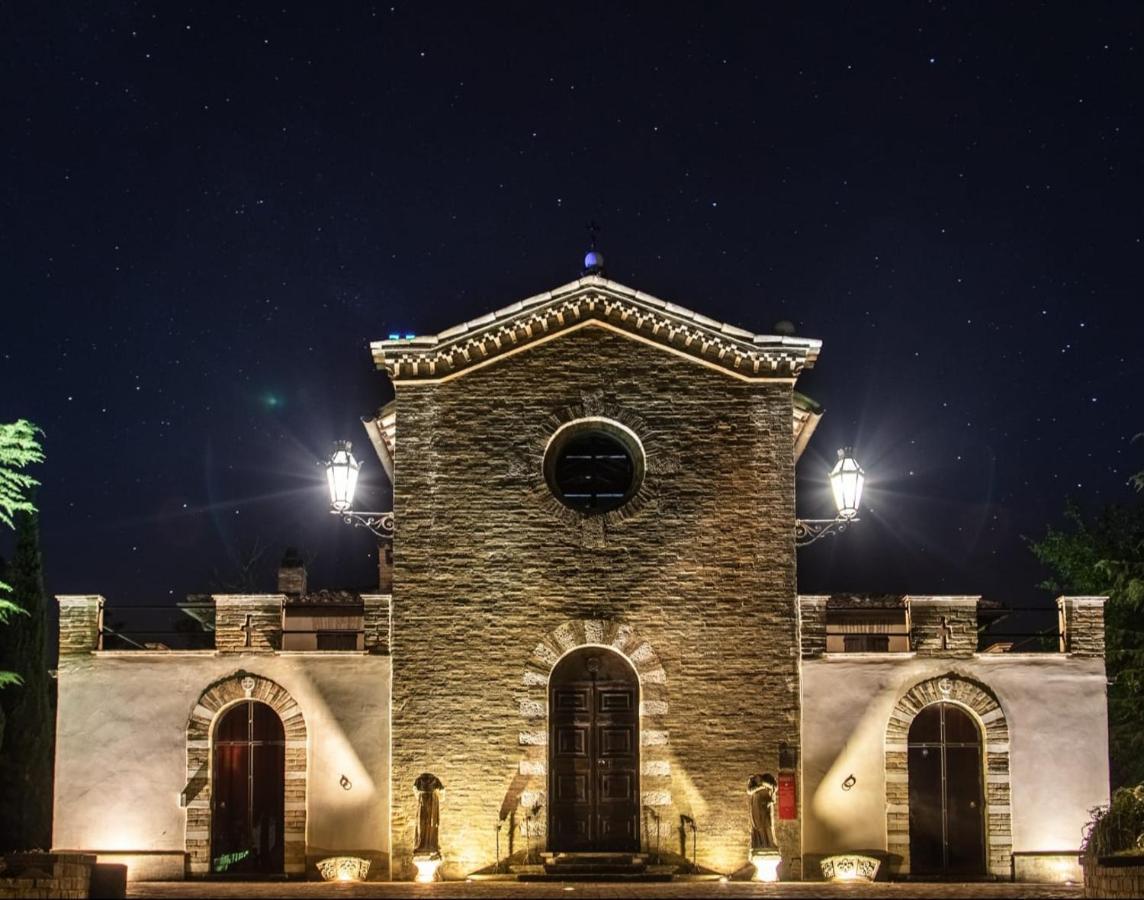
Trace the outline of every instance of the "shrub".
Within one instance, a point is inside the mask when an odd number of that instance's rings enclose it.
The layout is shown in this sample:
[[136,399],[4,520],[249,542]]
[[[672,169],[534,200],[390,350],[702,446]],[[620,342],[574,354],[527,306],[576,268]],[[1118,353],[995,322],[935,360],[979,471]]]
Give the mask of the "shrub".
[[1136,854],[1144,854],[1144,783],[1134,787],[1117,789],[1112,796],[1110,806],[1091,809],[1091,818],[1085,829],[1082,851],[1086,858],[1096,859],[1102,856]]

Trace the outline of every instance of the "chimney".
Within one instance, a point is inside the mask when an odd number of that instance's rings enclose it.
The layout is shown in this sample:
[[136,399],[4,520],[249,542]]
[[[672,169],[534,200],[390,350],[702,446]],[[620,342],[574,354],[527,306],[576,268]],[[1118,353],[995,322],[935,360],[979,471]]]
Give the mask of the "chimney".
[[307,594],[307,572],[301,556],[297,549],[291,547],[286,550],[278,571],[278,591],[283,594],[294,596]]

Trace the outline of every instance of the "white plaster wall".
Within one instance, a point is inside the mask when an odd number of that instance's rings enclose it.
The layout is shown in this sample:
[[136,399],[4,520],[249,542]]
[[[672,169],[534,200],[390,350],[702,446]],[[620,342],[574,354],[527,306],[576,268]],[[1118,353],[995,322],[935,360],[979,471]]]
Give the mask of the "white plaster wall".
[[[192,707],[209,684],[242,670],[270,679],[285,688],[300,706],[308,729],[307,851],[348,850],[388,853],[391,665],[389,657],[339,653],[319,654],[110,652],[60,661],[55,778],[54,847],[97,850],[183,850],[186,815],[178,801],[187,779],[186,730]],[[348,791],[338,784],[343,774],[353,785]]]
[[[1014,851],[1057,851],[1078,849],[1089,808],[1109,802],[1106,687],[1104,660],[1075,658],[1054,654],[980,654],[971,659],[888,657],[884,655],[836,656],[802,661],[804,848],[805,854],[826,854],[847,850],[886,849],[884,738],[889,715],[901,695],[916,683],[951,672],[973,679],[989,687],[998,698],[1009,724]],[[841,783],[852,773],[857,780],[852,790],[842,791]]]

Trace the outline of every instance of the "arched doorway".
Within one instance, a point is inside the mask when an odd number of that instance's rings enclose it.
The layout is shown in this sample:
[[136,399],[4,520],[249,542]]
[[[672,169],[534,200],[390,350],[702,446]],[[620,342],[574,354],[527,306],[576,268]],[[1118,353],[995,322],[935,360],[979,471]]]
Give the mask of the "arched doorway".
[[915,717],[908,731],[909,844],[912,875],[978,876],[986,873],[982,752],[981,732],[974,718],[964,709],[954,703],[938,702],[925,707]]
[[221,716],[215,728],[212,744],[211,872],[215,874],[275,874],[283,872],[284,860],[285,731],[281,719],[271,707],[261,702],[246,700],[235,704]]
[[548,849],[553,852],[639,852],[639,679],[625,656],[606,647],[586,646],[570,652],[557,663],[549,677]]

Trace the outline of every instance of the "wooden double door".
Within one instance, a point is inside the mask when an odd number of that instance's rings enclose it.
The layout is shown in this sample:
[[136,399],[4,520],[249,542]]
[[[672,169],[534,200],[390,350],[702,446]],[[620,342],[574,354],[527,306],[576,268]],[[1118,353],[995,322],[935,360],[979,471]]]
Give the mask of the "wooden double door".
[[908,737],[909,823],[911,875],[945,877],[978,877],[986,874],[984,800],[981,732],[970,714],[954,704],[942,702],[925,707],[914,719]]
[[637,675],[622,655],[602,647],[586,647],[568,654],[554,668],[549,681],[549,722],[548,849],[553,852],[638,852],[640,843],[639,822],[639,687]]
[[285,736],[282,721],[271,707],[256,701],[243,701],[225,712],[216,728],[213,743],[212,773],[211,874],[241,875],[282,873],[284,860],[284,812]]

